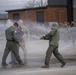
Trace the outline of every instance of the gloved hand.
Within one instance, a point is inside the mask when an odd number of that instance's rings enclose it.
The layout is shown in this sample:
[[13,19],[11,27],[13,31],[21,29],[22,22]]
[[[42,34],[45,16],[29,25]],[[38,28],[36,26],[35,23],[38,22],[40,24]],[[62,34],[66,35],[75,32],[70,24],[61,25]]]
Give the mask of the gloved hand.
[[44,39],[46,37],[43,36],[39,39]]

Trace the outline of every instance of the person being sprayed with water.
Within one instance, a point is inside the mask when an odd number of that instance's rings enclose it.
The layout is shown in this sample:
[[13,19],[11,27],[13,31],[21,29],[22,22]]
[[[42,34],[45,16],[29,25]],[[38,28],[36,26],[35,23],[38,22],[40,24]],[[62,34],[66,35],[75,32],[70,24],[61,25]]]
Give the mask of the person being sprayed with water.
[[7,66],[8,66],[6,62],[7,57],[10,51],[14,54],[15,57],[19,64],[19,65],[23,65],[23,63],[19,55],[19,43],[16,33],[17,33],[16,29],[18,28],[18,23],[14,23],[13,26],[10,27],[6,29],[5,33],[6,35],[6,40],[7,40],[5,49],[4,54],[2,60],[2,66],[6,67]]
[[26,57],[27,53],[26,46],[26,42],[28,38],[29,33],[29,29],[25,26],[24,25],[22,20],[20,20],[18,21],[19,27],[23,33],[22,41],[21,39],[20,42],[20,47],[22,48],[24,55],[24,60],[26,63],[27,55]]
[[[19,26],[17,30],[17,35],[19,42],[19,44],[21,48],[22,49],[24,54],[23,53],[24,57],[24,60],[23,60],[25,64],[27,61],[27,56],[26,58],[27,53],[26,46],[25,44],[28,37],[28,32],[29,32],[27,27],[23,25],[23,21],[21,20],[18,21]],[[12,61],[11,60],[10,64],[14,63],[15,65],[17,62],[13,54],[14,53],[11,53],[11,57]]]
[[49,46],[46,52],[45,63],[45,65],[41,67],[44,68],[49,68],[49,62],[52,54],[53,52],[54,56],[61,62],[62,65],[60,66],[63,67],[66,63],[63,58],[61,54],[60,54],[58,50],[59,42],[59,37],[60,39],[58,28],[57,30],[57,25],[56,24],[52,24],[51,27],[51,31],[47,34],[46,35],[41,37],[40,39],[49,40]]

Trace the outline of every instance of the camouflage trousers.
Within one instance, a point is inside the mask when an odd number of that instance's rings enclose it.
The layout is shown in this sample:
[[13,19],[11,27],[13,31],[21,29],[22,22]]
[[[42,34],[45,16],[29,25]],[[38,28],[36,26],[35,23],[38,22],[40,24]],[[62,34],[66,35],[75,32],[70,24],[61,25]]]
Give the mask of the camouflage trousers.
[[47,50],[46,53],[45,61],[45,65],[49,65],[49,63],[52,53],[53,53],[56,58],[63,64],[65,62],[62,56],[58,51],[58,46],[50,45]]

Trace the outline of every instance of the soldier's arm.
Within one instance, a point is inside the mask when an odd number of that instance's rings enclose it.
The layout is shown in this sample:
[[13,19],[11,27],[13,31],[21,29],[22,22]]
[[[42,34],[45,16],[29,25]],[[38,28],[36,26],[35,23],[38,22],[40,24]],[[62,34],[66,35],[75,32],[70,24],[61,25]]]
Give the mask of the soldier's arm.
[[44,36],[45,40],[49,40],[54,34],[56,31],[56,29],[52,29],[52,31],[51,31],[47,34]]
[[17,34],[17,31],[14,31],[13,34],[13,39],[16,43],[20,43],[19,42]]
[[43,36],[39,39],[49,40],[50,38],[50,32],[44,36]]
[[46,37],[50,37],[51,31],[44,36],[46,39]]
[[52,28],[52,32],[51,30],[47,35],[46,33],[45,37],[53,36],[56,31],[55,27],[53,30]]

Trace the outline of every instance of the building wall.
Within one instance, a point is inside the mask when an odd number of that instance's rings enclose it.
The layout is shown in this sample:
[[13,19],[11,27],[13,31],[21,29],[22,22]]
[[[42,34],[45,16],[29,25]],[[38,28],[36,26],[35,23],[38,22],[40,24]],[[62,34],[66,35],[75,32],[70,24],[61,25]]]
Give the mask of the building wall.
[[45,16],[46,12],[45,9],[41,9],[37,10],[33,10],[25,11],[26,12],[25,16],[26,14],[26,20],[29,24],[29,20],[31,22],[33,22],[37,23],[36,16],[36,12],[40,11],[44,11],[44,21],[46,21],[46,14]]
[[52,22],[52,21],[54,22],[58,21],[56,22],[66,22],[67,20],[67,11],[66,7],[49,7],[47,10],[47,21]]
[[76,0],[73,0],[73,8],[76,8]]
[[13,14],[15,13],[19,13],[19,15],[20,19],[21,19],[26,23],[24,24],[29,24],[29,20],[31,22],[37,22],[36,19],[36,12],[39,11],[44,11],[44,22],[66,22],[67,20],[67,11],[66,7],[49,7],[45,9],[37,9],[36,11],[36,9],[24,11],[10,12],[8,14],[8,18],[12,20],[13,20]]
[[76,22],[76,8],[73,8],[73,21]]
[[25,11],[18,11],[16,12],[9,12],[8,14],[8,18],[12,20],[13,20],[13,14],[18,13],[19,13],[20,20],[21,18],[24,22],[25,18],[26,20],[25,16],[26,18]]
[[65,6],[67,5],[67,0],[48,0],[48,5],[51,6],[62,6],[60,5]]
[[76,0],[73,0],[73,21],[76,22]]
[[12,20],[13,20],[13,14],[18,13],[19,13],[19,18],[23,20],[25,24],[29,24],[29,22],[33,22],[31,23],[36,22],[37,22],[36,19],[36,12],[39,11],[44,11],[44,21],[46,21],[46,13],[45,9],[41,9],[37,10],[33,10],[23,11],[11,12],[8,13],[8,18]]

